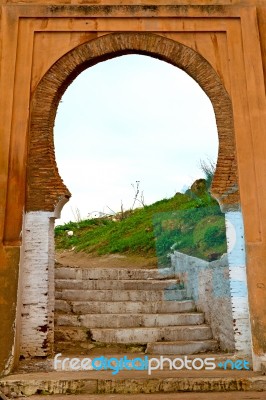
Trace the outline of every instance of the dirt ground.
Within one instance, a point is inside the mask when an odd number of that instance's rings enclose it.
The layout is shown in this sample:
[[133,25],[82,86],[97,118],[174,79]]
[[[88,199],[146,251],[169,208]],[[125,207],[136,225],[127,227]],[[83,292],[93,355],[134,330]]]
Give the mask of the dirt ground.
[[56,251],[55,258],[58,267],[63,266],[79,267],[84,268],[114,268],[153,269],[157,268],[157,257],[142,257],[142,256],[114,254],[101,256],[96,256],[82,252],[77,252],[69,250],[64,250],[62,251]]

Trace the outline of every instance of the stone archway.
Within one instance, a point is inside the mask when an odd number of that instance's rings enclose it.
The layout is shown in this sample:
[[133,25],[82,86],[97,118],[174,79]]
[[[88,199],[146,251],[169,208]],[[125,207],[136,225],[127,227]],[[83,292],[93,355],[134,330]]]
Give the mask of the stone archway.
[[55,207],[62,197],[68,197],[70,193],[63,183],[56,166],[53,139],[53,127],[58,104],[64,92],[71,82],[85,69],[99,62],[118,56],[132,53],[149,55],[170,63],[185,71],[200,85],[212,102],[216,118],[219,138],[219,150],[217,167],[212,187],[212,194],[219,202],[224,211],[239,209],[239,198],[237,178],[237,168],[234,138],[233,116],[231,101],[219,77],[211,65],[198,53],[184,45],[158,35],[147,33],[115,33],[106,35],[77,47],[58,60],[45,75],[38,85],[32,99],[29,144],[29,160],[27,172],[27,188],[26,211],[54,211]]
[[[50,69],[39,83],[32,98],[28,148],[26,211],[23,240],[25,250],[29,245],[32,251],[24,253],[24,269],[22,299],[24,313],[27,313],[27,318],[22,318],[20,343],[22,355],[37,355],[44,356],[51,353],[53,344],[53,290],[53,222],[64,203],[68,200],[70,194],[59,175],[55,159],[53,136],[53,127],[58,104],[64,92],[71,82],[85,69],[99,62],[118,56],[132,53],[148,55],[160,59],[180,68],[189,74],[201,87],[211,100],[215,112],[219,138],[219,150],[217,167],[212,187],[212,194],[219,201],[221,208],[230,217],[231,224],[236,227],[238,239],[242,234],[242,223],[239,200],[236,155],[234,137],[233,116],[231,100],[215,70],[199,53],[184,45],[158,35],[147,33],[114,33],[100,37],[75,48],[57,61]],[[245,315],[245,333],[236,348],[244,352],[249,352],[250,342],[249,311]],[[32,307],[29,291],[34,282],[31,275],[36,273],[36,267],[41,278],[38,294],[38,304]],[[234,249],[230,267],[234,267]],[[239,333],[239,328],[236,322],[236,329]],[[247,306],[247,295],[244,302]]]

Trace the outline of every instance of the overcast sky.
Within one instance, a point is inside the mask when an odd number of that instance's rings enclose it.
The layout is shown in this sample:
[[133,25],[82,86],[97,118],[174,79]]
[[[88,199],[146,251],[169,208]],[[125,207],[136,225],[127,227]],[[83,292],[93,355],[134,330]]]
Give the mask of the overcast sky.
[[140,188],[144,194],[145,203],[150,204],[158,200],[171,197],[177,192],[192,184],[195,179],[204,176],[199,165],[201,159],[210,159],[216,162],[218,149],[218,137],[213,108],[209,99],[197,83],[183,71],[164,62],[147,56],[127,55],[100,63],[81,73],[69,87],[62,98],[59,106],[54,130],[56,158],[60,174],[72,194],[71,200],[64,208],[57,224],[75,220],[74,212],[78,208],[83,218],[94,211],[109,212],[109,206],[113,211],[118,211],[122,202],[125,209],[132,206],[134,195],[132,184],[140,180]]

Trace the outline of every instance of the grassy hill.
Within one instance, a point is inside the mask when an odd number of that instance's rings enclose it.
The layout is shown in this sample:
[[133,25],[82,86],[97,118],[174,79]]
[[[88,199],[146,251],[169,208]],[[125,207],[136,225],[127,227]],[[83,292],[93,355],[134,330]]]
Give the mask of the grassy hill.
[[[136,254],[147,256],[157,256],[162,263],[166,263],[169,252],[175,250],[207,260],[218,259],[226,250],[225,222],[218,203],[210,197],[205,181],[201,179],[195,182],[185,194],[177,193],[173,198],[160,200],[154,204],[116,215],[116,217],[107,217],[84,220],[80,222],[70,222],[55,228],[55,237],[56,249],[70,249],[74,248],[76,252],[82,251],[99,255],[118,253]],[[74,232],[73,236],[67,236],[68,229]]]

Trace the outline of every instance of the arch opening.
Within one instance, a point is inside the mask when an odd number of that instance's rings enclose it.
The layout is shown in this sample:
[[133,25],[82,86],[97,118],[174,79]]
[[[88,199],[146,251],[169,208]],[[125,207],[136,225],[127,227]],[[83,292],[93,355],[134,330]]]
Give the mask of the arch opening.
[[[197,83],[183,71],[176,67],[151,57],[140,55],[124,55],[98,64],[82,72],[69,87],[63,96],[58,108],[54,130],[55,150],[56,160],[59,172],[72,194],[71,200],[63,210],[63,221],[56,221],[61,223],[80,218],[74,215],[76,208],[83,220],[89,215],[107,215],[121,210],[121,200],[125,211],[132,207],[134,196],[132,185],[139,178],[139,190],[143,192],[145,205],[150,205],[156,201],[171,197],[178,192],[184,192],[196,180],[205,176],[200,166],[201,160],[213,160],[213,169],[216,163],[218,151],[218,137],[216,123],[212,105],[209,99]],[[142,205],[138,199],[133,206]]]

